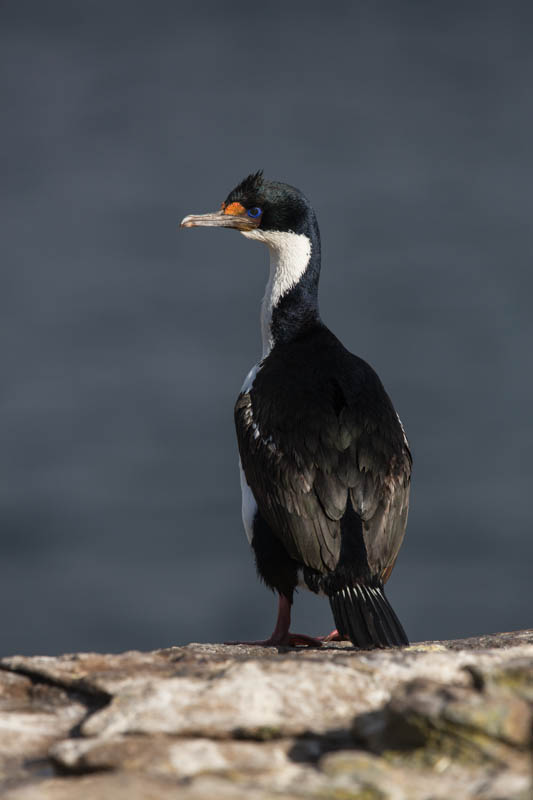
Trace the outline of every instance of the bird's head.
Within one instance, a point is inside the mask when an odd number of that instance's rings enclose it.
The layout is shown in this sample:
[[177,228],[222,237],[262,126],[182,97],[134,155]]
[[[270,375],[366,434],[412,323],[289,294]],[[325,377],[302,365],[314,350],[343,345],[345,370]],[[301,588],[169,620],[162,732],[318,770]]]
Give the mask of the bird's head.
[[310,203],[298,189],[287,184],[264,180],[262,170],[248,176],[231,191],[217,212],[199,215],[188,215],[181,222],[182,227],[208,226],[233,228],[238,230],[248,238],[261,240],[268,244],[279,238],[280,233],[302,234],[314,239],[319,235],[314,213]]
[[305,196],[296,188],[280,182],[266,181],[261,171],[247,177],[230,192],[219,211],[208,214],[186,216],[181,223],[182,227],[208,226],[233,228],[241,232],[246,238],[258,240],[266,244],[270,251],[270,275],[262,307],[263,355],[266,356],[275,342],[286,341],[299,332],[304,324],[314,324],[319,318],[317,297],[320,268],[320,235],[314,211]]

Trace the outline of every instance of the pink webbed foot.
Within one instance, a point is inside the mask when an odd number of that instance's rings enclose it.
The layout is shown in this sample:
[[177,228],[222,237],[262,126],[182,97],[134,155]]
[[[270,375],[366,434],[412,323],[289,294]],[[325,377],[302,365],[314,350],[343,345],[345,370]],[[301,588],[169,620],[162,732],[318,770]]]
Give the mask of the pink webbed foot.
[[348,637],[340,634],[336,628],[329,634],[323,637],[319,637],[321,641],[325,643],[327,642],[350,641]]
[[272,634],[267,640],[247,641],[235,641],[225,642],[225,644],[232,645],[244,645],[270,647],[274,647],[278,646],[289,647],[305,646],[310,647],[321,647],[323,643],[321,639],[302,634],[286,632],[287,634],[280,636]]
[[322,647],[322,639],[300,634],[289,632],[291,613],[290,614],[292,600],[281,594],[279,595],[278,614],[275,628],[271,636],[267,640],[239,642],[226,642],[226,644],[237,644],[261,646],[267,647],[271,646],[298,647],[296,646],[318,647]]

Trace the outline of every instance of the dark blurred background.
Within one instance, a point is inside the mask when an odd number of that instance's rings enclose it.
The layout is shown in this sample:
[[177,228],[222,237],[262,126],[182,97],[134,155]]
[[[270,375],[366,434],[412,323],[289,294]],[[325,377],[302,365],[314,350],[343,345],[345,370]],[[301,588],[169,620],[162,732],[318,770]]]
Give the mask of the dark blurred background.
[[[412,640],[451,637],[532,626],[531,538],[532,446],[531,291],[533,9],[528,2],[276,2],[248,4],[81,0],[3,0],[0,6],[2,209],[0,483],[0,562],[1,654],[151,648],[189,642],[268,636],[273,625],[276,600],[257,580],[241,521],[233,404],[245,374],[260,355],[259,308],[267,273],[267,252],[233,232],[177,229],[185,213],[214,210],[240,178],[257,169],[302,188],[316,207],[323,237],[322,317],[348,347],[377,368],[404,422],[415,458],[410,522],[388,593]],[[332,628],[328,602],[304,594],[297,597],[294,629],[318,635]]]

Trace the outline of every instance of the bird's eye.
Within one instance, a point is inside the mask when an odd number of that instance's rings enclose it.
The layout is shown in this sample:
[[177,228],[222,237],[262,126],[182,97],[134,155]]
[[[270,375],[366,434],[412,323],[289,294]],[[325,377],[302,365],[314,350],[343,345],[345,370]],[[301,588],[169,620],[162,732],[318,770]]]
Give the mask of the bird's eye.
[[248,209],[247,210],[247,215],[252,218],[257,218],[261,215],[262,211],[261,208],[257,207],[252,207]]

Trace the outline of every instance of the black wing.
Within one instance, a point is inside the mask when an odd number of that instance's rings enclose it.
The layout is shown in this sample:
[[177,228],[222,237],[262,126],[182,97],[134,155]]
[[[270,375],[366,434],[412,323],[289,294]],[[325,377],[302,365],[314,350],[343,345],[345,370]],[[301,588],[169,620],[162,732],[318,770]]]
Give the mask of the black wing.
[[339,560],[341,544],[341,521],[346,513],[349,501],[363,522],[363,533],[371,575],[387,580],[401,545],[407,520],[411,459],[403,428],[378,377],[368,364],[348,352],[326,328],[322,327],[304,340],[274,349],[257,373],[251,391],[239,396],[234,411],[242,467],[261,513],[293,559],[323,573],[333,571]]

